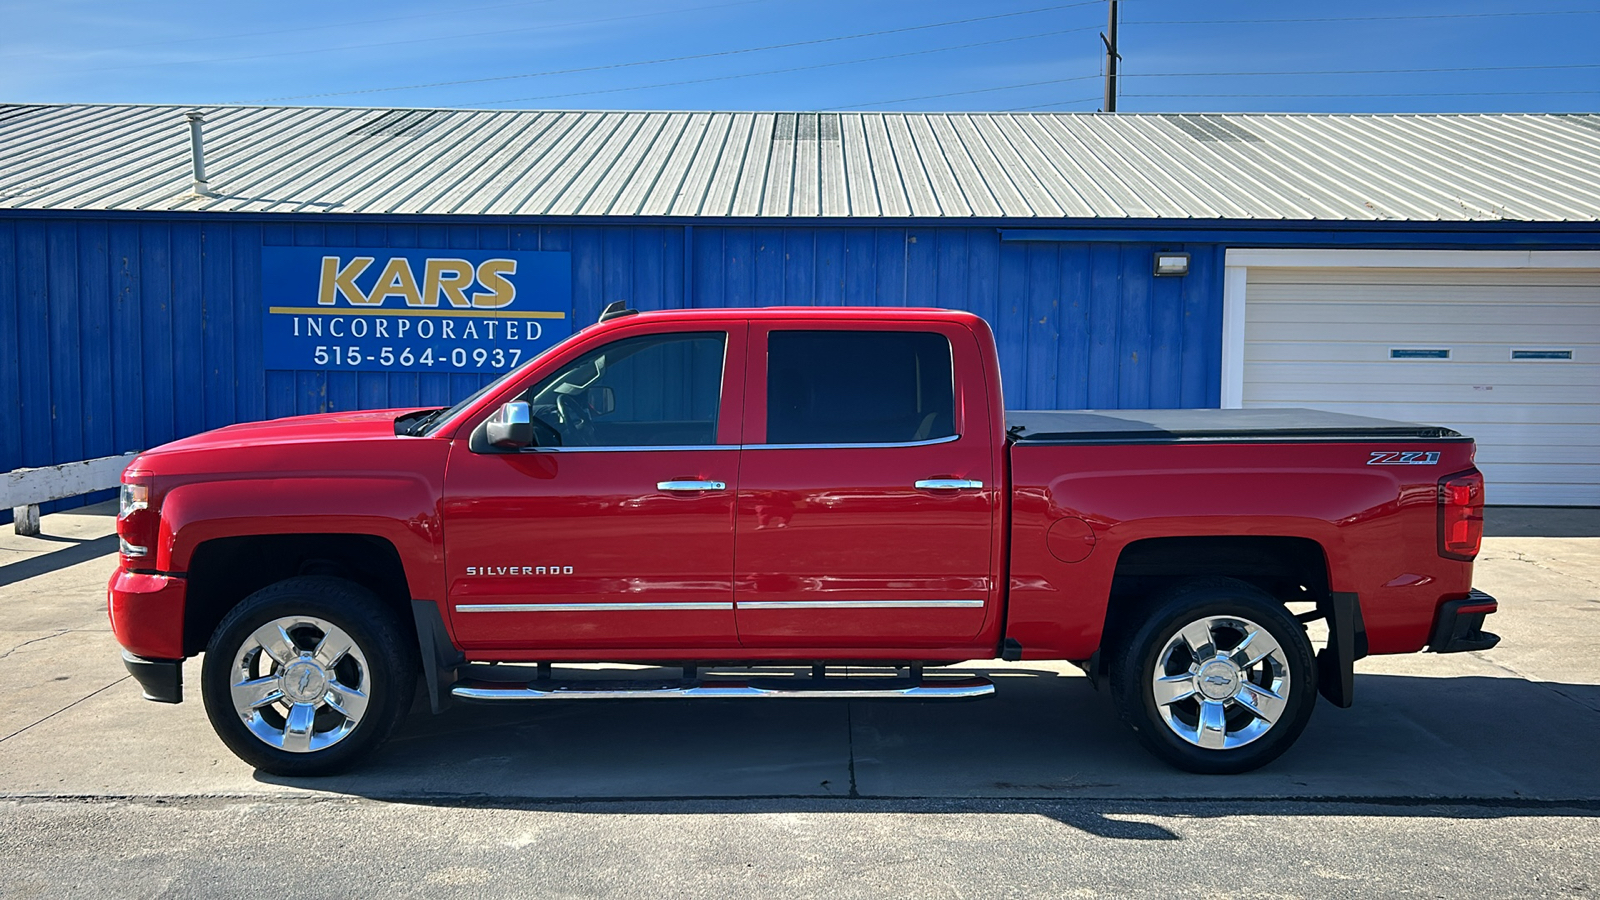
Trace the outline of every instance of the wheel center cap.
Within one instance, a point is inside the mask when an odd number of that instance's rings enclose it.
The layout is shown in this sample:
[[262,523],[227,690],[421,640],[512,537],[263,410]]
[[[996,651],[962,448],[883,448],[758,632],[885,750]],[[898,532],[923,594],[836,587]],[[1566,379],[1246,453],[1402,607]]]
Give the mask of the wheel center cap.
[[1214,660],[1202,666],[1196,677],[1201,693],[1207,698],[1213,700],[1224,700],[1233,697],[1239,690],[1239,673],[1232,664],[1224,660]]
[[315,661],[308,659],[300,659],[289,664],[280,675],[281,692],[292,701],[297,703],[312,702],[319,699],[325,693],[328,682],[326,674]]

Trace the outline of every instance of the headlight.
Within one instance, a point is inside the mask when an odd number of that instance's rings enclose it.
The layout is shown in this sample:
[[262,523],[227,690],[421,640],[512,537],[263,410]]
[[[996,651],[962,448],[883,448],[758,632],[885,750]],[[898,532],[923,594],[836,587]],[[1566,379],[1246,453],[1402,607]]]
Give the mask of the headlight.
[[124,481],[121,486],[117,524],[120,552],[124,558],[139,559],[148,557],[156,535],[159,517],[150,508],[150,476],[143,473],[128,471],[123,474]]
[[119,518],[126,517],[130,512],[148,509],[149,488],[147,484],[125,484],[121,484]]

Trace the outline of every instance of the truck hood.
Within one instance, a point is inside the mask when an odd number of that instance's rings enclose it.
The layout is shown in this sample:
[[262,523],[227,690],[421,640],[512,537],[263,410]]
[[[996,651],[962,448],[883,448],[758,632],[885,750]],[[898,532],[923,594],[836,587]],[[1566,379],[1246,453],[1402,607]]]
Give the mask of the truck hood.
[[178,440],[146,451],[141,457],[189,452],[297,444],[340,443],[395,438],[394,423],[396,419],[419,409],[407,408],[353,412],[316,414],[232,425]]

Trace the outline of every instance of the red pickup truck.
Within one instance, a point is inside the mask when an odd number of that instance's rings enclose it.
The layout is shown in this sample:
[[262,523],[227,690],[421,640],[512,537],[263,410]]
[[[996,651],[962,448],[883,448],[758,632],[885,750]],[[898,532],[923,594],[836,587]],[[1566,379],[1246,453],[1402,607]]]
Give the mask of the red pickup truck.
[[[409,711],[419,684],[436,712],[453,700],[520,702],[568,699],[964,699],[992,693],[989,680],[928,670],[970,659],[1071,660],[1110,689],[1122,716],[1157,757],[1192,772],[1241,772],[1277,758],[1302,732],[1318,696],[1350,706],[1353,661],[1367,654],[1487,649],[1499,640],[1481,628],[1497,602],[1471,586],[1482,530],[1483,484],[1471,440],[1447,429],[1296,409],[1004,412],[993,333],[977,315],[914,309],[737,309],[640,313],[612,306],[598,322],[450,408],[339,413],[235,425],[143,452],[122,476],[120,565],[109,586],[109,613],[127,665],[150,700],[180,702],[182,660],[204,652],[200,689],[213,728],[239,757],[284,776],[334,772],[373,751]],[[617,678],[577,677],[570,663],[612,663]]]

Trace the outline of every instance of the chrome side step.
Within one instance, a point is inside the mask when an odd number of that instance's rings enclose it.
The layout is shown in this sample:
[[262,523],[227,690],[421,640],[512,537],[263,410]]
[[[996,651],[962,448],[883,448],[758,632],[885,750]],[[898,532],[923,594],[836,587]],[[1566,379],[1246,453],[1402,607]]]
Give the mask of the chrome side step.
[[611,681],[521,683],[517,682],[463,681],[450,688],[454,698],[475,701],[506,701],[614,699],[727,699],[762,698],[835,699],[970,699],[992,695],[996,687],[987,679],[979,677],[926,679],[916,683],[903,679],[826,679],[820,682],[788,679],[765,679],[748,681],[714,680],[675,683]]

